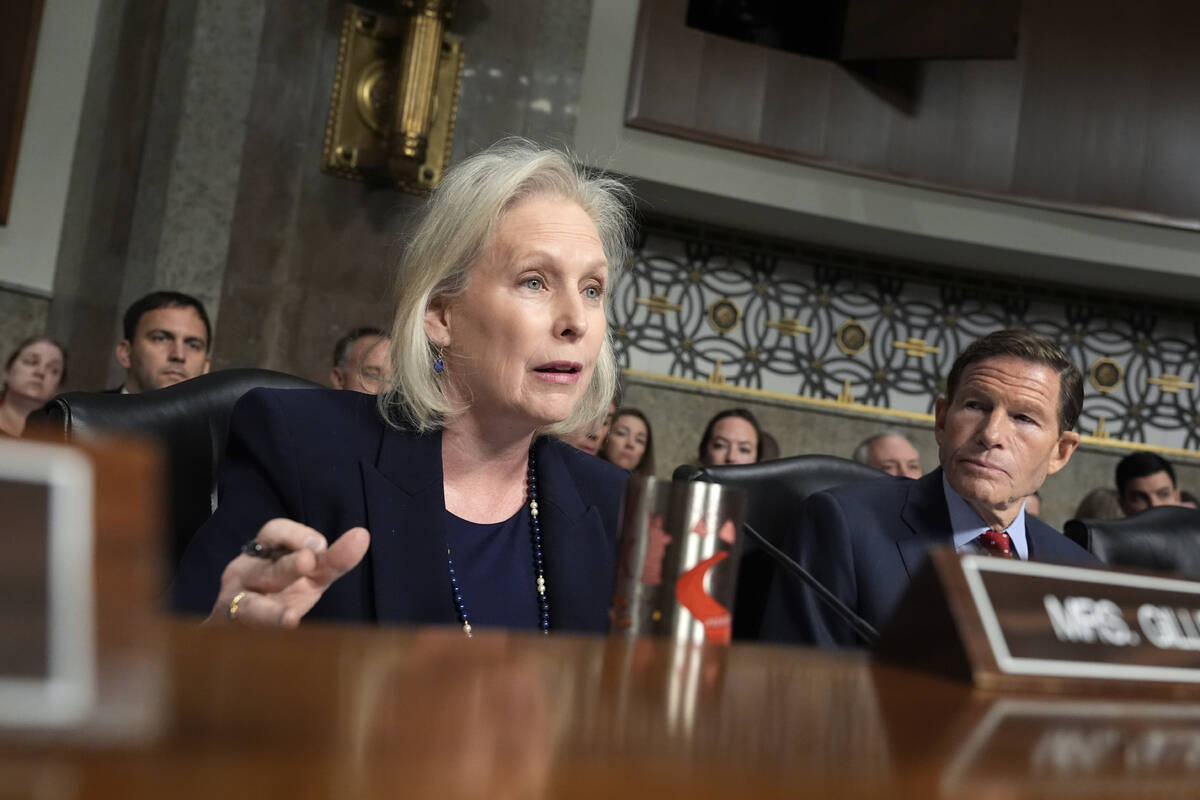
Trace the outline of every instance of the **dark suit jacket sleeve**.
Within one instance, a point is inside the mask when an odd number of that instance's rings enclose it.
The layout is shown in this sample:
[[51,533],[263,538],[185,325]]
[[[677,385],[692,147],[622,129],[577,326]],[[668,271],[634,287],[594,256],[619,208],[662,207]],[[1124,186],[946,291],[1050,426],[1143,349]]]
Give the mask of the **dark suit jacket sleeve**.
[[218,509],[192,539],[183,557],[171,594],[172,605],[178,611],[208,615],[216,598],[223,570],[238,554],[242,545],[253,538],[264,523],[278,517],[304,520],[297,455],[292,451],[293,435],[289,432],[287,415],[277,408],[278,394],[270,391],[254,390],[242,396],[232,413],[226,458],[220,476]]
[[[825,491],[809,497],[800,507],[798,523],[787,535],[783,549],[803,566],[821,583],[852,609],[856,608],[858,592],[853,541],[844,510],[837,500]],[[851,646],[860,644],[857,635],[806,586],[799,579],[780,568],[775,572],[764,616],[762,638],[769,641],[835,646]]]

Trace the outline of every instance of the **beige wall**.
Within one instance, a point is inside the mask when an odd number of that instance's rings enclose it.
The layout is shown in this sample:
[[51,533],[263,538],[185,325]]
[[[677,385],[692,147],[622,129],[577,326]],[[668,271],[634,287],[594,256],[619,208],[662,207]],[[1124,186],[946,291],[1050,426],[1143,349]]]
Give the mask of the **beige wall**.
[[10,211],[6,224],[0,227],[0,360],[4,360],[21,340],[45,332],[71,178],[76,137],[78,132],[100,0],[45,0],[34,67],[31,78]]
[[66,209],[76,138],[79,131],[93,40],[101,0],[45,0],[22,132],[10,211],[6,224],[0,227],[0,291],[6,285],[48,296],[53,285],[60,235]]
[[[897,428],[909,434],[921,454],[923,468],[928,471],[937,465],[937,452],[930,421],[854,407],[820,406],[807,401],[768,397],[745,390],[725,389],[669,379],[627,375],[624,380],[624,404],[644,410],[653,425],[657,475],[668,478],[677,465],[696,462],[699,440],[709,417],[729,407],[746,407],[758,417],[763,428],[777,438],[784,456],[811,453],[831,454],[849,458],[859,441],[884,428]],[[1044,502],[1042,519],[1058,528],[1070,518],[1081,498],[1094,488],[1113,485],[1115,465],[1129,450],[1097,443],[1084,443],[1064,470],[1048,479],[1041,492]],[[1200,487],[1200,456],[1170,455],[1182,487],[1195,493]]]

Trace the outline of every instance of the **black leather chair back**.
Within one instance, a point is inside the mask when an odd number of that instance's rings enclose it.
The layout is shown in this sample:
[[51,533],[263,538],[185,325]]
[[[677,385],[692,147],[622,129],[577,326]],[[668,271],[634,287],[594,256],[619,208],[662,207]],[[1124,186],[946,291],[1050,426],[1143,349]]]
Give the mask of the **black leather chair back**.
[[258,369],[232,369],[210,373],[179,384],[143,394],[132,394],[72,392],[60,395],[30,417],[26,425],[61,436],[65,442],[105,434],[131,434],[152,438],[162,446],[166,467],[169,519],[168,575],[172,575],[192,535],[208,519],[216,505],[216,483],[219,466],[224,456],[232,408],[239,398],[252,388],[317,388],[318,384],[283,373]]
[[1200,580],[1200,510],[1183,507],[1163,506],[1150,509],[1132,516],[1116,520],[1074,519],[1065,523],[1064,533],[1110,566],[1168,571]]
[[[786,533],[795,523],[799,506],[811,494],[846,483],[884,477],[880,471],[848,459],[824,455],[803,455],[748,465],[734,465],[699,468],[691,465],[680,466],[674,473],[674,479],[703,480],[742,488],[747,494],[747,522],[772,543],[782,546]],[[733,634],[736,639],[757,639],[776,562],[752,540],[746,538],[743,543],[734,613]]]

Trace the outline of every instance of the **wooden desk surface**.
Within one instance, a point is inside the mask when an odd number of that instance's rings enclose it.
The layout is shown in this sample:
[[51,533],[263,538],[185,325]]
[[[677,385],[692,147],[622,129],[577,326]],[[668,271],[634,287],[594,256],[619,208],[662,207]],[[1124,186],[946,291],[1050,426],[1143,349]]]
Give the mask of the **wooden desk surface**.
[[138,701],[156,717],[156,726],[133,741],[110,735],[106,741],[35,740],[11,732],[0,734],[0,797],[244,797],[336,798],[365,796],[510,797],[1014,797],[1195,796],[1200,784],[1200,704],[988,695],[948,681],[872,663],[865,655],[777,647],[673,648],[666,640],[482,634],[469,641],[452,629],[390,630],[309,626],[293,632],[197,627],[189,622],[161,622],[162,680],[148,682]]
[[1200,793],[1200,703],[987,694],[940,678],[875,664],[864,654],[742,645],[725,648],[675,647],[663,640],[481,633],[468,642],[457,629],[391,629],[307,626],[291,632],[215,627],[155,617],[151,612],[162,589],[157,553],[162,517],[153,452],[128,446],[88,446],[97,466],[97,634],[100,659],[100,706],[93,725],[64,733],[0,730],[0,798],[335,798],[386,796],[516,798],[731,797],[1193,797]]

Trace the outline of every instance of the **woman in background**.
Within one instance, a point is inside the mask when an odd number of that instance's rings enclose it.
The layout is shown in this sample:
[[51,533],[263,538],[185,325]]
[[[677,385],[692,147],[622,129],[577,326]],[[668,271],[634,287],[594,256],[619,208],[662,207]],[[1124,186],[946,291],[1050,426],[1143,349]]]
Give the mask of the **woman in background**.
[[51,339],[44,337],[33,337],[22,342],[6,361],[3,376],[4,387],[0,394],[0,435],[18,437],[22,435],[28,415],[42,406],[57,393],[58,389],[65,377],[66,353],[63,347]]
[[563,441],[590,455],[597,456],[611,428],[618,401],[614,400],[609,405],[607,413],[598,423],[585,428],[580,432],[562,437]]
[[762,454],[762,434],[758,421],[750,411],[740,408],[734,408],[717,413],[707,424],[699,446],[699,462],[703,466],[758,463]]
[[653,475],[655,470],[652,432],[650,424],[644,413],[635,408],[626,407],[617,410],[607,437],[601,450],[600,455],[603,459],[635,474],[647,476]]

